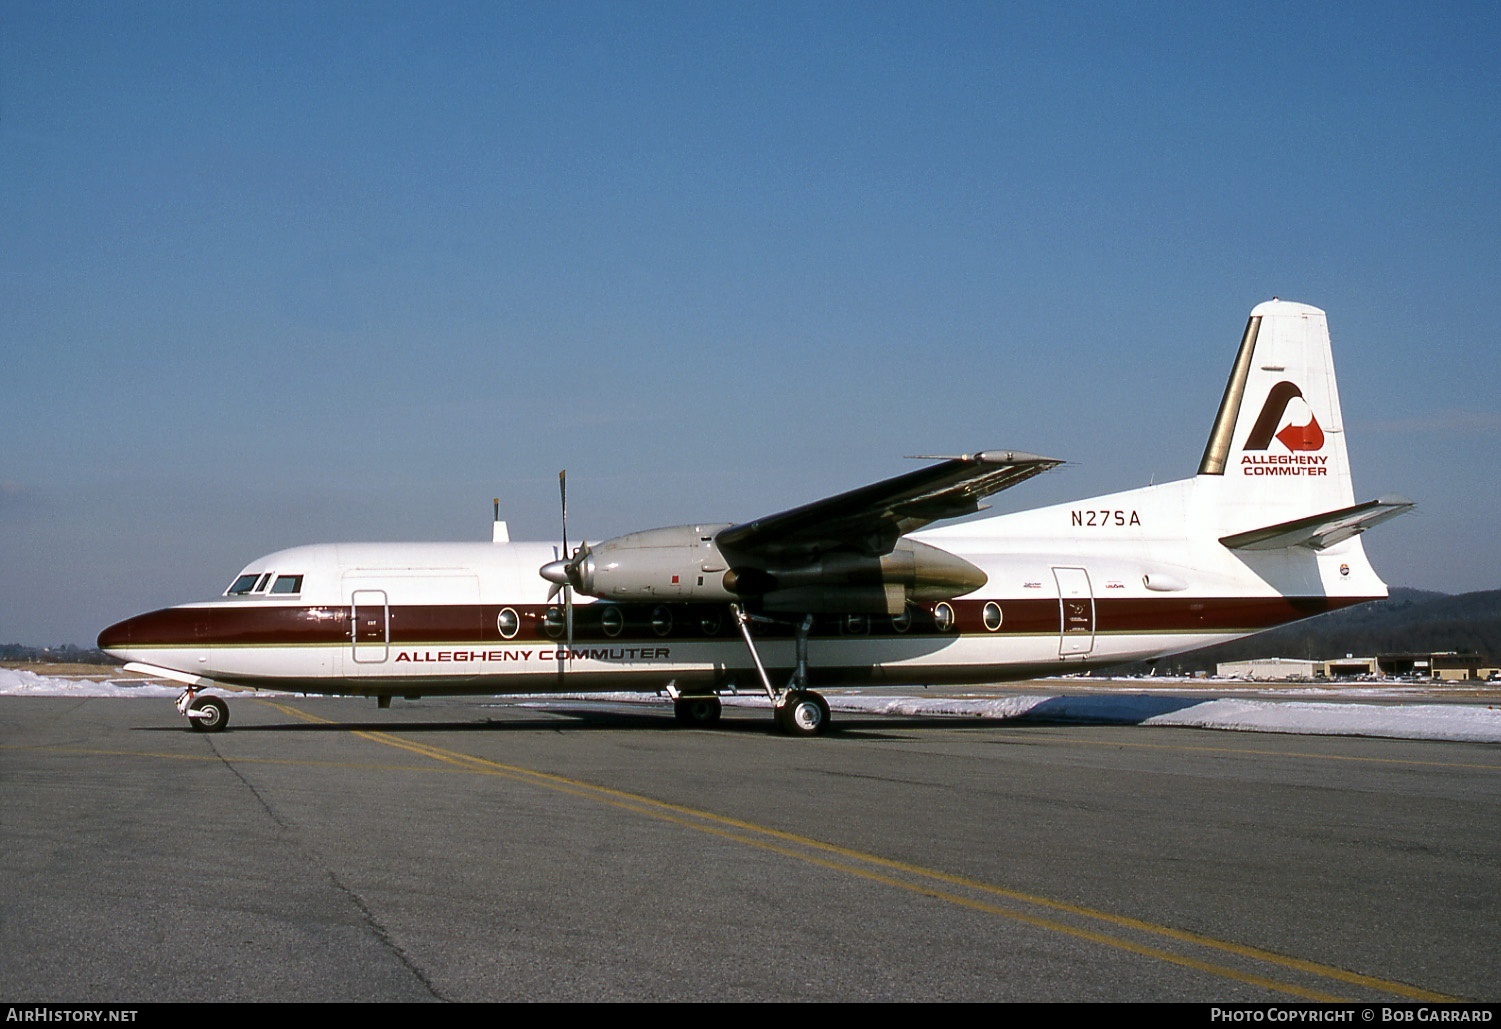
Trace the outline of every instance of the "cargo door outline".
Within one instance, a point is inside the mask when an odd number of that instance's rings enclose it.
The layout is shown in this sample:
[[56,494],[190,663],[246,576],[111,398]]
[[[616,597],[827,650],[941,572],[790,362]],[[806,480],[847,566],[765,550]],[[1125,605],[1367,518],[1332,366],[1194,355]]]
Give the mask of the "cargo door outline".
[[1096,616],[1091,584],[1086,569],[1077,567],[1054,567],[1053,572],[1058,589],[1060,621],[1059,657],[1084,656],[1092,652],[1096,629]]
[[350,623],[353,662],[364,664],[376,664],[385,662],[389,655],[390,631],[389,605],[386,591],[377,589],[356,589],[351,594],[351,606]]

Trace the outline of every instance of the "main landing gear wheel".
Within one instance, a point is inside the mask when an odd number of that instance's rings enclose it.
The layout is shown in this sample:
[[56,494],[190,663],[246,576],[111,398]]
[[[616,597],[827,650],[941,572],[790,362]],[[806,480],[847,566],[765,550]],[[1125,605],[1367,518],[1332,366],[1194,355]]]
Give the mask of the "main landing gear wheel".
[[216,697],[208,696],[195,699],[189,706],[189,711],[201,713],[189,716],[190,724],[195,731],[212,733],[222,731],[227,727],[229,720],[229,709],[224,701]]
[[814,691],[797,690],[787,694],[783,702],[776,709],[776,723],[779,729],[787,735],[804,737],[818,735],[826,732],[830,721],[830,710],[824,698]]
[[721,701],[716,697],[683,697],[675,701],[674,707],[677,723],[684,725],[703,726],[715,724],[719,721],[722,711]]

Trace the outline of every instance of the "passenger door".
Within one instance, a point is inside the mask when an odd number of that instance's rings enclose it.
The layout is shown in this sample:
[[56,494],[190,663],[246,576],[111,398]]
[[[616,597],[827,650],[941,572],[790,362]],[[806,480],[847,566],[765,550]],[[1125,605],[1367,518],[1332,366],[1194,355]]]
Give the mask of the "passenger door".
[[377,589],[357,589],[352,592],[350,622],[353,661],[360,664],[377,664],[385,662],[389,655],[389,606],[386,591]]
[[1073,567],[1054,567],[1053,572],[1058,589],[1060,613],[1060,657],[1084,656],[1092,651],[1096,628],[1094,605],[1089,577],[1086,569]]

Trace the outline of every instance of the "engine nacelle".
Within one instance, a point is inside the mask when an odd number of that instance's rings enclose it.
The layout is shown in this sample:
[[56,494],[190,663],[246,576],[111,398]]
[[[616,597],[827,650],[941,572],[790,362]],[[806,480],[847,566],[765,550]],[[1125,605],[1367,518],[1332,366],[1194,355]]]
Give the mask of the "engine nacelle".
[[742,596],[757,596],[764,610],[782,612],[899,614],[908,603],[944,600],[967,594],[985,585],[988,576],[976,566],[944,550],[909,539],[901,539],[891,553],[875,557],[847,551],[825,553],[816,560],[790,567],[745,568],[738,565],[726,575],[726,586]]
[[738,598],[724,587],[723,578],[729,566],[714,543],[714,538],[727,524],[703,526],[682,526],[642,531],[611,539],[591,547],[579,557],[573,586],[586,595],[623,602],[653,600],[692,602],[729,602]]
[[714,540],[724,525],[670,527],[629,534],[596,544],[566,564],[558,561],[542,574],[556,581],[565,571],[574,588],[587,595],[620,602],[665,601],[712,603],[744,600],[770,611],[809,613],[898,613],[909,603],[950,599],[979,589],[988,579],[982,570],[949,552],[909,539],[900,539],[891,553],[874,557],[851,551],[829,551],[810,561],[782,565],[757,556],[722,552]]

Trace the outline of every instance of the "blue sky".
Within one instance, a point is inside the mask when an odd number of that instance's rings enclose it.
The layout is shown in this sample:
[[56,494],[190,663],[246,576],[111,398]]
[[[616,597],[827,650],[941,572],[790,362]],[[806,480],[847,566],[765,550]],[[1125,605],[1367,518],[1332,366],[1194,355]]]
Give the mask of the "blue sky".
[[997,498],[1000,511],[1082,497],[1192,474],[1250,306],[1275,294],[1329,311],[1358,496],[1403,492],[1421,509],[1366,538],[1375,564],[1391,583],[1457,592],[1501,587],[1493,514],[1501,428],[1495,310],[1501,291],[1501,9],[1492,4],[390,4],[6,3],[0,7],[0,641],[88,643],[105,623],[148,608],[215,595],[250,558],[285,545],[338,539],[484,539],[497,493],[517,539],[556,535],[556,470],[569,468],[571,529],[592,539],[659,524],[749,518],[906,470],[902,455],[1008,446],[1068,458],[1070,465]]

